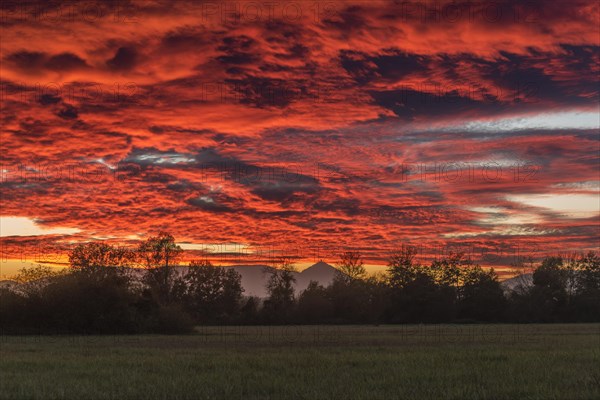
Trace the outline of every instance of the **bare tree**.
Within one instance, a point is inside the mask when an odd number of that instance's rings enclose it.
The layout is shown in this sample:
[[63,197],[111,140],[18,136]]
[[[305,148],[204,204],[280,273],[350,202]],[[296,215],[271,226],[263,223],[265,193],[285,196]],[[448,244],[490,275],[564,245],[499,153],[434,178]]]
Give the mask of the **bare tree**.
[[337,263],[339,273],[337,274],[337,278],[346,280],[351,281],[359,279],[364,279],[366,275],[366,271],[363,262],[361,253],[358,251],[347,251],[340,254],[340,260],[338,264]]

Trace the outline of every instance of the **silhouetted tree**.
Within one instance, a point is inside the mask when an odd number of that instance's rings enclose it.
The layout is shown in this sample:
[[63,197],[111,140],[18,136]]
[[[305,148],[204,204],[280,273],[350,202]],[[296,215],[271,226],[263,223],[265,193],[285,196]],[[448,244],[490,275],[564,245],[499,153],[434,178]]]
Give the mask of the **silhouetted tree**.
[[217,322],[221,323],[230,321],[238,315],[242,296],[243,289],[241,283],[241,275],[233,269],[226,269],[219,267],[214,267],[209,261],[191,261],[189,269],[184,279],[187,289],[185,297],[186,305],[201,322]]
[[539,321],[548,322],[559,320],[558,315],[563,313],[567,300],[567,290],[566,286],[567,280],[567,275],[563,265],[563,261],[562,257],[555,256],[551,257],[546,257],[538,268],[533,273],[533,286],[532,290],[533,302],[537,307]]
[[391,300],[394,301],[392,322],[431,323],[449,322],[453,320],[455,316],[455,291],[447,285],[441,285],[437,283],[432,275],[427,270],[423,268],[416,273],[413,280],[409,282],[399,290],[392,292]]
[[378,324],[384,322],[386,305],[388,301],[389,293],[388,279],[384,274],[380,273],[373,276],[367,277],[364,281],[368,303],[368,311],[366,311],[366,318],[363,322]]
[[571,313],[577,321],[596,322],[600,322],[600,257],[597,253],[589,252],[586,254],[581,255],[577,262],[577,270],[576,291],[571,303]]
[[310,324],[315,323],[323,323],[331,320],[333,312],[333,305],[330,300],[326,288],[315,281],[311,281],[306,289],[299,295],[297,310],[297,318],[300,323],[306,323]]
[[578,282],[578,289],[582,291],[600,291],[600,254],[591,251],[586,254],[581,256],[579,263],[580,278]]
[[[286,259],[275,269],[270,269],[267,285],[268,296],[262,303],[257,297],[242,298],[241,276],[233,269],[214,267],[208,262],[191,262],[186,274],[181,277],[173,270],[181,251],[171,235],[163,232],[141,244],[134,255],[133,251],[99,243],[80,244],[68,255],[72,266],[63,274],[46,267],[40,266],[20,271],[16,278],[20,285],[0,290],[0,328],[6,333],[128,333],[139,332],[180,333],[192,330],[195,320],[205,323],[375,323],[382,322],[405,323],[434,323],[458,321],[501,321],[506,314],[508,320],[522,322],[540,322],[577,321],[600,322],[600,256],[596,253],[547,257],[533,270],[531,283],[526,282],[504,292],[493,269],[486,271],[459,253],[435,261],[428,267],[415,262],[416,248],[404,247],[390,256],[387,276],[367,276],[359,252],[347,252],[341,255],[339,272],[327,288],[312,281],[296,300],[294,289],[295,278],[293,265]],[[146,267],[145,281],[148,289],[142,292],[123,271],[135,262]]]
[[176,244],[173,236],[165,232],[160,232],[157,236],[148,238],[145,242],[141,243],[138,249],[138,254],[144,266],[147,270],[145,280],[155,300],[162,304],[167,304],[176,300],[176,295],[180,295],[182,285],[179,277],[175,275],[173,268],[182,252],[181,247]]
[[32,267],[22,268],[18,271],[18,273],[13,279],[20,284],[20,291],[30,298],[34,296],[39,295],[39,291],[45,287],[51,280],[51,279],[64,274],[64,271],[58,270],[51,267],[38,264],[38,265]]
[[484,271],[480,266],[476,265],[463,270],[461,279],[463,283],[460,289],[459,312],[459,317],[463,319],[477,321],[501,321],[505,316],[507,306],[505,297],[497,275],[493,269],[489,271]]
[[94,279],[100,281],[112,277],[119,276],[122,280],[127,280],[126,268],[132,266],[135,261],[135,251],[121,247],[115,247],[109,244],[94,242],[77,245],[69,254],[69,259],[70,269],[75,273],[79,275],[86,275],[88,279]]
[[0,288],[0,334],[38,333],[33,331],[33,319],[36,315],[30,315],[34,308],[29,307],[27,296],[23,293],[13,291],[6,288]]
[[452,252],[446,257],[439,259],[433,261],[431,265],[431,273],[438,284],[457,290],[457,294],[461,294],[458,290],[462,283],[462,269],[473,266],[472,261],[461,252],[456,253]]
[[[69,255],[71,265],[66,273],[56,274],[41,267],[26,271],[21,271],[19,279],[26,282],[7,296],[0,290],[0,304],[10,304],[10,310],[5,310],[0,306],[0,322],[2,327],[17,333],[123,333],[146,332],[181,333],[189,331],[192,327],[190,318],[177,306],[160,306],[144,297],[132,287],[129,275],[122,272],[125,266],[133,265],[133,258],[131,250],[117,248],[101,243],[88,243],[77,246]],[[37,290],[28,290],[34,283]]]
[[75,270],[93,270],[108,267],[128,267],[133,265],[135,256],[134,252],[125,248],[112,246],[108,244],[96,242],[89,242],[91,243],[80,244],[73,249],[69,255],[69,259],[70,267]]
[[250,296],[243,300],[243,304],[240,310],[239,322],[243,324],[250,324],[248,325],[259,324],[260,320],[259,310],[261,302],[259,298],[254,296]]
[[63,330],[67,333],[131,333],[143,330],[142,326],[138,325],[139,320],[136,307],[137,297],[129,288],[129,283],[127,278],[117,274],[110,274],[104,275],[100,278],[96,275],[73,273],[53,279],[44,289],[42,299],[46,303],[45,310],[46,317],[41,320],[46,321],[47,327]]
[[288,259],[283,259],[278,268],[267,270],[270,275],[266,285],[268,296],[263,303],[263,314],[266,322],[288,323],[292,321],[295,304],[295,295],[294,284],[296,281],[294,274],[295,270],[293,265]]
[[19,269],[18,273],[13,279],[18,282],[22,284],[30,283],[34,283],[37,281],[43,281],[51,278],[61,274],[61,272],[51,267],[39,264],[33,267],[23,268]]
[[519,287],[508,292],[511,320],[521,322],[559,322],[580,321],[595,322],[600,321],[600,258],[596,252],[589,252],[578,256],[570,254],[559,256],[550,256],[545,258],[532,274],[532,284]]
[[367,277],[361,253],[357,251],[349,251],[341,254],[338,266],[338,271],[334,276],[332,283],[326,289],[327,296],[333,307],[333,313],[330,321],[338,323],[368,323],[378,321],[381,313],[375,310],[376,304],[380,301],[379,285],[373,277]]
[[436,265],[428,268],[415,264],[414,259],[416,252],[415,247],[403,247],[389,258],[388,266],[390,291],[388,306],[386,312],[387,320],[394,323],[409,322],[446,322],[451,321],[455,318],[456,288],[450,285],[451,280],[445,278],[452,274],[444,274],[446,265],[451,263],[446,260],[438,260]]
[[366,272],[363,261],[361,253],[358,251],[347,251],[340,254],[340,260],[338,264],[338,271],[336,271],[336,279],[342,279],[347,281],[351,280],[362,279],[366,276]]
[[402,245],[402,246],[399,250],[392,253],[389,258],[387,271],[389,278],[389,285],[395,289],[399,289],[415,279],[415,277],[418,272],[418,268],[414,262],[415,257],[417,252],[415,247]]

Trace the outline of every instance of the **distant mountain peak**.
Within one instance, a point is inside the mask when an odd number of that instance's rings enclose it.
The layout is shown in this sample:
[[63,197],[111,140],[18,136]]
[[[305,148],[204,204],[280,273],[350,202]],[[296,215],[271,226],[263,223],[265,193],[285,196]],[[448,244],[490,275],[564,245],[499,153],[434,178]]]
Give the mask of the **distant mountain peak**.
[[317,269],[317,270],[322,269],[335,269],[334,267],[327,263],[321,260],[320,261],[307,268],[307,270],[310,269],[310,270]]

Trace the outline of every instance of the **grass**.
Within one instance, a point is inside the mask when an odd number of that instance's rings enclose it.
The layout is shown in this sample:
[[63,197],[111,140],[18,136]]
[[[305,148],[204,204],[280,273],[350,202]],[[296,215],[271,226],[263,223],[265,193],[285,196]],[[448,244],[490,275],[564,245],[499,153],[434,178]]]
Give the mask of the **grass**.
[[195,335],[179,336],[140,335],[136,336],[4,336],[0,338],[0,399],[245,399],[510,399],[600,399],[600,324],[575,324],[571,325],[443,325],[421,326],[319,326],[282,327],[202,327]]

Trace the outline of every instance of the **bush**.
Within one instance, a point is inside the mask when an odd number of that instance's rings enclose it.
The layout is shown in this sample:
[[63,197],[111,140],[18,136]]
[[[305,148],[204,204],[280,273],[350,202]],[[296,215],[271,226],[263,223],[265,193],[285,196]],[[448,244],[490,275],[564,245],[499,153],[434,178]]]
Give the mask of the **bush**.
[[328,297],[326,289],[321,285],[314,281],[311,281],[306,290],[303,291],[299,297],[297,309],[297,318],[298,322],[311,324],[318,323],[324,323],[331,320],[333,313],[333,305]]

